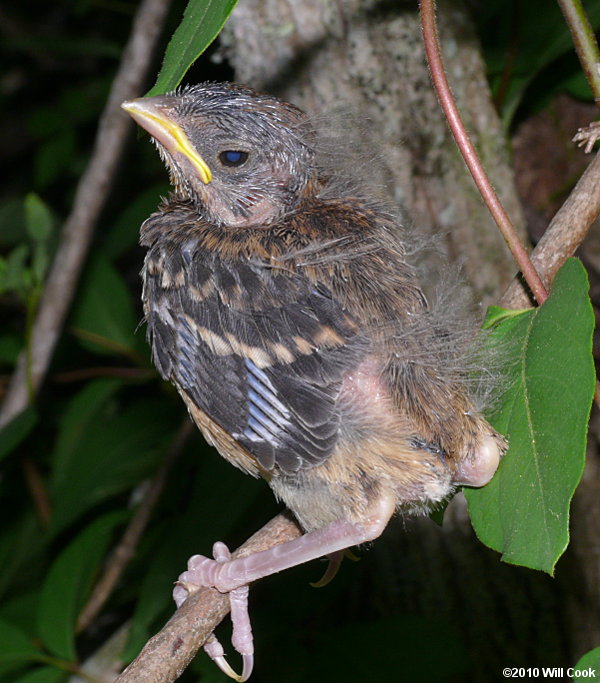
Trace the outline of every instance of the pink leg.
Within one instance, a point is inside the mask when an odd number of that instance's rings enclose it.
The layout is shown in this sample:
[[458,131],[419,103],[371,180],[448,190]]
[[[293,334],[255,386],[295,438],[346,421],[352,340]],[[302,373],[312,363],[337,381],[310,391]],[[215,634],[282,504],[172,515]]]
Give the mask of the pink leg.
[[[226,675],[242,683],[248,680],[252,672],[253,666],[253,639],[248,610],[248,602],[249,586],[245,585],[234,589],[229,593],[232,624],[233,626],[232,643],[236,651],[242,655],[243,663],[242,675],[236,674],[225,658],[225,654],[221,644],[213,633],[204,646],[204,650]],[[228,548],[222,542],[216,542],[213,547],[213,555],[216,561],[222,564],[231,561],[231,554]]]
[[[235,649],[245,658],[250,657],[253,650],[251,629],[247,608],[247,594],[237,593],[241,588],[258,579],[321,557],[337,553],[345,549],[377,538],[385,528],[395,509],[395,501],[392,496],[382,496],[377,502],[369,516],[363,521],[356,523],[340,520],[293,540],[244,558],[228,560],[228,551],[222,543],[214,545],[215,560],[197,555],[189,559],[187,571],[180,576],[174,591],[174,599],[179,607],[193,590],[199,587],[211,586],[223,593],[230,593],[232,601],[232,619],[234,630],[232,641]],[[222,649],[213,656],[219,666],[224,662]],[[247,680],[232,673],[228,665],[224,672],[239,680]]]

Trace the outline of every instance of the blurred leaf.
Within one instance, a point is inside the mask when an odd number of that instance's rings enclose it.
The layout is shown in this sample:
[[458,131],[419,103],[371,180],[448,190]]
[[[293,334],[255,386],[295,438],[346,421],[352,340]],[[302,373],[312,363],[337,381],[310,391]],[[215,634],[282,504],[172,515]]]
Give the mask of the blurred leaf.
[[569,504],[583,471],[588,420],[595,383],[595,376],[591,350],[594,317],[589,299],[586,273],[578,259],[569,259],[556,276],[550,297],[541,307],[504,320],[493,328],[491,337],[517,362],[508,369],[510,385],[502,405],[491,418],[492,425],[508,437],[510,447],[492,481],[482,489],[465,490],[474,529],[482,542],[501,553],[503,560],[552,573],[556,562],[568,544]]
[[15,198],[13,199],[7,199],[0,202],[0,246],[13,245],[22,241],[26,238],[25,217],[22,198]]
[[[529,0],[525,2],[514,3],[510,8],[501,3],[482,3],[479,9],[481,37],[486,61],[496,94],[499,86],[506,89],[502,98],[502,118],[508,123],[512,118],[527,88],[538,74],[562,55],[573,50],[573,44],[569,30],[557,3],[540,0]],[[585,9],[592,26],[597,30],[600,26],[600,0],[587,0]]]
[[5,285],[7,273],[7,263],[4,258],[0,257],[0,294],[1,294],[8,289]]
[[38,415],[35,407],[28,407],[20,413],[5,426],[0,431],[0,460],[8,454],[28,436],[38,420]]
[[34,159],[34,183],[37,188],[46,188],[52,183],[64,177],[66,169],[71,165],[75,150],[75,141],[74,132],[71,127],[65,127],[56,134],[40,145]]
[[[16,511],[5,519],[0,533],[0,598],[6,599],[7,594],[14,597],[14,589],[17,585],[21,591],[24,585],[28,587],[38,584],[43,567],[38,560],[43,553],[46,540],[32,508],[27,508],[25,512],[19,515]],[[13,480],[10,485],[16,486]],[[6,507],[6,499],[2,502]]]
[[50,237],[53,227],[53,219],[50,210],[37,194],[30,192],[26,196],[24,205],[25,209],[26,225],[27,231],[31,238],[36,241],[45,241]]
[[42,242],[36,242],[33,247],[30,275],[31,273],[32,285],[41,285],[44,281],[45,276],[50,262],[50,255],[46,243]]
[[21,342],[16,335],[7,334],[3,335],[0,335],[0,362],[11,366],[15,364],[22,347]]
[[119,257],[129,249],[138,243],[140,226],[146,218],[157,209],[161,195],[167,195],[169,191],[169,186],[163,182],[149,187],[134,198],[117,218],[105,239],[103,245],[104,251],[111,260]]
[[591,99],[592,95],[589,84],[583,72],[581,71],[577,71],[557,85],[557,90],[566,91],[574,98],[582,100]]
[[127,512],[119,511],[107,514],[95,520],[70,543],[53,562],[42,587],[41,598],[38,614],[38,632],[46,648],[54,654],[70,661],[76,661],[75,636],[75,627],[77,616],[87,597],[111,540],[116,526],[123,523],[127,516]]
[[13,291],[23,295],[29,281],[26,265],[26,261],[30,251],[28,245],[22,244],[13,249],[5,260],[5,264],[1,271],[0,288],[0,292],[5,291]]
[[112,83],[112,70],[93,79],[88,79],[72,87],[67,87],[60,93],[59,104],[63,117],[68,119],[70,125],[88,122],[96,124],[99,113],[103,108],[108,97]]
[[575,681],[590,680],[600,680],[600,647],[596,647],[581,657],[581,658],[574,668],[576,672],[585,672],[589,669],[591,669],[595,672],[593,676],[587,675],[573,675],[571,679]]
[[163,63],[155,85],[146,95],[150,96],[164,93],[176,88],[189,68],[214,40],[221,30],[224,24],[237,3],[237,0],[189,0],[181,23],[174,33],[167,47]]
[[[109,262],[104,254],[98,251],[90,262],[83,279],[70,321],[86,348],[96,353],[115,355],[131,355],[135,353],[135,330],[137,324],[129,291],[119,274]],[[97,339],[97,343],[88,341]]]
[[0,619],[0,664],[25,660],[39,660],[41,653],[34,645],[31,637],[13,624],[4,620]]
[[121,381],[114,379],[101,379],[88,383],[69,403],[61,418],[59,432],[53,455],[53,469],[51,487],[58,491],[69,486],[70,473],[77,468],[77,461],[80,457],[81,445],[86,441],[88,433],[105,408],[106,404],[122,385]]
[[18,678],[14,683],[59,683],[66,680],[69,674],[57,668],[48,666],[44,666],[36,669]]
[[104,40],[92,39],[88,36],[84,37],[77,37],[69,36],[64,33],[57,37],[40,35],[20,34],[7,36],[4,46],[6,48],[22,50],[38,50],[44,53],[77,58],[93,56],[98,57],[111,58],[116,60],[120,58],[122,51],[122,47],[111,40]]
[[40,585],[31,585],[26,592],[16,591],[2,601],[0,611],[0,618],[11,623],[15,626],[34,637],[36,632],[37,625],[36,616],[39,603],[39,599]]
[[65,120],[63,112],[54,104],[45,106],[41,105],[33,110],[27,120],[27,126],[32,135],[40,139],[53,136],[65,126]]
[[108,380],[97,380],[89,384],[72,399],[60,424],[59,436],[53,457],[55,461],[54,475],[50,485],[54,507],[50,531],[56,533],[92,507],[112,496],[128,489],[153,471],[165,442],[177,425],[178,413],[170,410],[171,403],[161,398],[144,397],[123,406],[121,397],[114,396],[120,383]]

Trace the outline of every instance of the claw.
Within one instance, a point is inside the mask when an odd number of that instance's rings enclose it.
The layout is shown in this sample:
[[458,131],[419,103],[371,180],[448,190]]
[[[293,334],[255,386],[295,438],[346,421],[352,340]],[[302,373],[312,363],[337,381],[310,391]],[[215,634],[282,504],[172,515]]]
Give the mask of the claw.
[[253,655],[242,655],[243,665],[242,673],[238,675],[226,660],[224,650],[221,644],[213,633],[209,638],[204,645],[204,650],[220,669],[224,673],[229,677],[235,680],[239,683],[243,683],[249,679],[253,669]]
[[353,561],[358,561],[359,559],[351,550],[347,549],[331,553],[328,557],[329,562],[326,570],[322,577],[318,581],[310,583],[311,587],[320,588],[325,586],[332,581],[335,577],[344,558],[345,557]]

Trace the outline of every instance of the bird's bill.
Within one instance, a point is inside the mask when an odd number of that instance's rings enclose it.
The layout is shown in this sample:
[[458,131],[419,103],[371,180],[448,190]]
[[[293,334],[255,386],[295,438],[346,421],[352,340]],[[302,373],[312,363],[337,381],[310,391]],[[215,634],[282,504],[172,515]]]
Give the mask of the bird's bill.
[[209,167],[190,142],[181,127],[170,118],[169,114],[171,102],[169,96],[155,96],[124,101],[121,106],[127,113],[171,154],[177,153],[182,154],[189,160],[196,170],[201,180],[204,184],[210,183],[213,176]]

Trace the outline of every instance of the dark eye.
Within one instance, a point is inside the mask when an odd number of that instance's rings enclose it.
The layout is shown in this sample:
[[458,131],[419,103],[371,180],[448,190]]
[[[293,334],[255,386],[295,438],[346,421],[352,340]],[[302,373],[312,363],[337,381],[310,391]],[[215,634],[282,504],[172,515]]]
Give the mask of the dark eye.
[[221,163],[225,166],[232,167],[238,167],[243,165],[247,160],[249,155],[247,152],[236,150],[227,150],[219,153],[219,159]]

